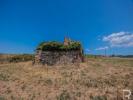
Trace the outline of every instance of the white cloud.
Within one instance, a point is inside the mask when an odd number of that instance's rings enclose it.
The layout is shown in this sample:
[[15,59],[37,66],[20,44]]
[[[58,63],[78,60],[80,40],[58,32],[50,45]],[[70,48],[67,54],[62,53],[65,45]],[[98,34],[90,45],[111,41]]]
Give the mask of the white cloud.
[[113,46],[118,47],[133,47],[133,33],[125,32],[120,32],[116,33],[113,33],[107,36],[103,37],[103,41],[105,41],[109,43],[110,45],[111,46],[115,47]]
[[100,47],[94,50],[106,50],[110,48],[107,46],[103,47]]
[[85,49],[86,52],[90,52],[92,50],[88,49]]

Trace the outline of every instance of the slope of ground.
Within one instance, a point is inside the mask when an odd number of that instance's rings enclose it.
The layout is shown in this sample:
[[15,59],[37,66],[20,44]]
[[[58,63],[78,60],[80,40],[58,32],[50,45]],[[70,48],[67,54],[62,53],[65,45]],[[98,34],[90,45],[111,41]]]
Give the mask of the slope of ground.
[[33,66],[31,62],[15,63],[5,64],[1,64],[0,67],[0,100],[122,100],[123,95],[122,94],[123,89],[126,89],[133,90],[133,59],[111,58],[88,58],[86,62],[79,65],[73,65],[51,66],[42,66],[44,67],[37,65]]

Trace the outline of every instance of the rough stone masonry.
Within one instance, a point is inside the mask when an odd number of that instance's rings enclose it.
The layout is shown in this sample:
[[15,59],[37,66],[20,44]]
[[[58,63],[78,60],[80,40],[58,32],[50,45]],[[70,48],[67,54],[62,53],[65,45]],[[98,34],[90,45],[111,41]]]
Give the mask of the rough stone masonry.
[[[45,64],[49,65],[62,64],[78,63],[83,62],[84,60],[83,52],[82,48],[77,48],[79,49],[74,49],[66,50],[62,49],[64,50],[41,50],[43,49],[36,50],[35,59],[35,64]],[[70,39],[66,38],[65,37],[63,45],[66,47],[67,47],[72,44]]]

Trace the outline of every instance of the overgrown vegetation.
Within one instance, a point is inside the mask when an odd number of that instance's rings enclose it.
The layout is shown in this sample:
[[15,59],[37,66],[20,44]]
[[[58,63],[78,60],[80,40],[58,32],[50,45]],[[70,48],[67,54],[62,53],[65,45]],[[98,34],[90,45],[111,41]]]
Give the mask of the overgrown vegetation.
[[50,51],[59,50],[57,51],[62,51],[67,50],[65,51],[70,50],[80,50],[82,48],[80,42],[71,41],[70,45],[66,46],[59,42],[53,41],[49,42],[42,42],[37,48],[37,50]]

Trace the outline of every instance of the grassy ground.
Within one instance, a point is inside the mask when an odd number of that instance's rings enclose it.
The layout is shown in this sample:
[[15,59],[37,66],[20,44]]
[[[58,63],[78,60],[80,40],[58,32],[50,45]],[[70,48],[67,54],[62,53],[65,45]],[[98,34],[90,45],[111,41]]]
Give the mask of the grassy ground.
[[51,66],[43,66],[43,67],[38,65],[34,66],[32,66],[32,62],[15,63],[5,64],[1,64],[0,67],[0,100],[122,100],[122,90],[124,89],[128,89],[133,90],[133,59],[111,58],[88,58],[85,63],[81,63],[80,65],[73,65]]

